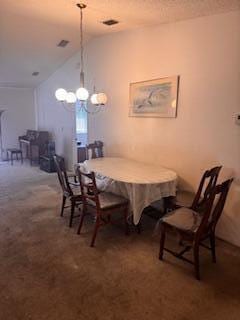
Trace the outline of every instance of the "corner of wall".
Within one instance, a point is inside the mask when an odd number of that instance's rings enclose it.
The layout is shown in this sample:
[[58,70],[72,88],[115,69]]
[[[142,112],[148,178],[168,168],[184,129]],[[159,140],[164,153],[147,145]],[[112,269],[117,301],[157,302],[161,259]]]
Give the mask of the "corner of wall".
[[38,92],[36,87],[34,90],[34,104],[35,120],[35,129],[37,130],[39,129],[39,125],[38,110]]

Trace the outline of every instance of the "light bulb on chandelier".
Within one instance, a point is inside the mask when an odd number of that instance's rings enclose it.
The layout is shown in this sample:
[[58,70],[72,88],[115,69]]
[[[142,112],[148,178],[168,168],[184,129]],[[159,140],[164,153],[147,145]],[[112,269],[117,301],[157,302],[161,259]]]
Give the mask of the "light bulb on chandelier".
[[66,102],[70,104],[72,103],[76,103],[77,99],[75,94],[72,92],[68,92],[66,98]]
[[107,95],[104,93],[98,93],[97,96],[98,104],[101,105],[105,105],[107,102]]
[[55,95],[56,99],[61,102],[65,101],[66,100],[67,92],[65,89],[61,88],[60,88],[56,90]]
[[86,112],[91,113],[95,113],[99,111],[99,107],[106,105],[107,101],[107,95],[102,92],[98,93],[94,92],[91,96],[90,100],[93,105],[98,108],[93,111],[88,111],[88,104],[89,94],[88,90],[84,86],[84,73],[83,68],[84,70],[83,49],[84,51],[83,44],[83,15],[82,10],[86,8],[86,5],[82,3],[75,4],[80,10],[80,67],[81,65],[80,74],[80,87],[76,91],[76,93],[72,92],[67,92],[64,88],[60,88],[56,90],[55,95],[56,99],[64,104],[68,104],[74,105],[77,101],[81,102],[80,105]]
[[91,101],[93,105],[102,106],[102,105],[106,105],[107,101],[107,97],[105,93],[94,93],[91,97]]
[[93,93],[95,94],[92,94],[91,99],[91,103],[94,105],[98,105],[97,93]]
[[76,95],[77,99],[81,101],[87,101],[89,97],[89,92],[87,91],[88,90],[82,87],[81,86],[78,90],[77,88]]

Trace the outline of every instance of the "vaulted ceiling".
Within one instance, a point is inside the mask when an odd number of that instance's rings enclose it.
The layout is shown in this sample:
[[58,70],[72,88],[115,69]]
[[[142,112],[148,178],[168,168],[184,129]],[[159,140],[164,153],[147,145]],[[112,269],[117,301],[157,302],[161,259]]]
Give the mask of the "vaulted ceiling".
[[[72,55],[79,50],[79,12],[75,4],[79,1],[69,0],[23,0],[19,1],[7,0],[0,0],[0,87],[35,87],[47,78]],[[119,31],[133,28],[165,23],[202,16],[226,12],[240,9],[240,0],[118,0],[82,0],[87,6],[84,12],[84,28],[88,38],[98,36],[106,33]],[[119,20],[119,24],[109,27],[102,24],[101,22],[108,19],[114,19]],[[57,47],[58,42],[63,39],[69,41],[68,47],[63,48]],[[34,71],[40,72],[38,76],[31,76]]]

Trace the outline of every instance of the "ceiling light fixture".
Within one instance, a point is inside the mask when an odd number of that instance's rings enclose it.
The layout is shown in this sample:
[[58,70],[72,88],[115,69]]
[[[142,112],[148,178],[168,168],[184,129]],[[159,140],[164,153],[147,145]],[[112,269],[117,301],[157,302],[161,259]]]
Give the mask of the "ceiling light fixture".
[[82,109],[83,108],[86,112],[91,113],[97,113],[100,109],[99,107],[106,105],[107,101],[107,97],[105,93],[102,92],[100,93],[95,92],[95,88],[90,100],[93,105],[97,107],[93,112],[88,109],[88,102],[89,94],[88,90],[84,87],[84,59],[83,55],[84,51],[83,44],[83,14],[82,10],[86,8],[86,5],[82,3],[75,4],[80,10],[80,87],[75,92],[69,92],[62,88],[56,89],[55,96],[57,100],[63,103],[72,104],[76,104],[77,101]]
[[69,41],[67,40],[61,40],[57,45],[57,47],[65,48],[69,43]]
[[114,19],[108,19],[110,20],[106,20],[102,22],[104,24],[108,26],[110,26],[115,25],[119,23],[120,22]]

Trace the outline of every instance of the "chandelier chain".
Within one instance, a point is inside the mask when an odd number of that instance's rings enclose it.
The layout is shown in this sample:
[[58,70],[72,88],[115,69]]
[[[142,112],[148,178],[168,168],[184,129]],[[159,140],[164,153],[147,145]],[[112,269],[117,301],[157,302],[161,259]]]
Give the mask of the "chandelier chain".
[[80,60],[81,66],[81,72],[83,72],[84,68],[84,63],[83,50],[84,52],[83,45],[83,14],[81,6],[80,8],[80,58],[81,62]]
[[76,91],[76,93],[70,91],[70,92],[62,88],[57,89],[55,93],[55,98],[59,101],[63,103],[65,109],[65,103],[74,106],[76,102],[80,102],[80,108],[90,114],[94,114],[99,112],[102,106],[106,105],[107,101],[107,97],[105,93],[100,93],[102,92],[97,93],[94,85],[93,93],[91,96],[91,102],[95,107],[94,111],[89,110],[88,105],[89,92],[84,85],[84,46],[83,23],[83,11],[81,11],[87,7],[84,3],[77,3],[76,6],[80,9],[79,20],[79,27],[80,31],[79,35],[80,47],[80,87]]

